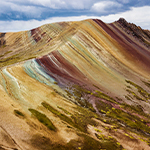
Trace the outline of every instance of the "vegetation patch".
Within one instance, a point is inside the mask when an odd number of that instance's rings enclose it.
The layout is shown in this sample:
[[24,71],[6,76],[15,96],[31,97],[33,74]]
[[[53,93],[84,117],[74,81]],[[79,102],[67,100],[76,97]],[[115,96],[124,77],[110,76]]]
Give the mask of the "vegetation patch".
[[[141,98],[138,96],[135,93],[129,90],[127,91],[132,94],[133,96],[136,97],[137,99],[139,99],[139,100],[145,100],[145,101],[147,100],[150,99],[150,94],[145,90],[143,88],[133,82],[128,80],[125,81],[136,88],[138,90],[138,92],[143,98]],[[149,86],[149,83],[146,82],[144,82],[146,86],[146,85]],[[143,99],[144,98],[144,99]]]
[[98,129],[94,128],[95,131],[101,133],[102,131]]
[[46,102],[42,102],[42,105],[47,109],[58,117],[62,120],[66,122],[72,126],[80,130],[80,131],[87,132],[87,125],[89,124],[93,125],[97,125],[97,123],[91,118],[93,117],[94,119],[96,115],[90,111],[86,109],[86,110],[83,108],[78,106],[78,111],[79,113],[76,112],[75,115],[71,115],[71,117],[69,117],[61,113],[57,110],[55,109],[47,103]]
[[25,116],[22,112],[18,110],[14,110],[14,114],[19,117],[24,118],[25,118]]
[[96,91],[98,90],[94,91],[97,92],[93,94],[94,96],[100,98],[111,102],[116,103],[118,104],[115,99],[114,99],[106,94],[100,91]]
[[70,115],[73,115],[65,109],[59,106],[57,106],[58,108],[62,110],[62,111],[68,115],[72,116]]
[[126,91],[130,94],[131,94],[138,100],[146,101],[144,99],[135,94],[136,93],[128,89]]
[[129,96],[125,95],[125,97],[127,100],[131,100],[131,98]]
[[[78,104],[78,105],[89,109],[94,112],[96,112],[92,105],[92,103],[91,105],[88,101],[87,95],[91,95],[91,91],[90,91],[86,89],[81,87],[82,86],[76,85],[71,86],[73,87],[68,87],[70,88],[65,90],[67,94],[67,95],[69,98],[74,97],[76,104]],[[86,100],[85,98],[86,96]]]
[[98,139],[102,141],[102,142],[101,146],[106,149],[111,150],[122,150],[123,148],[119,142],[116,142],[118,141],[114,138],[110,136],[108,136],[108,137],[102,134],[99,134],[95,133],[95,135]]
[[150,135],[150,127],[147,126],[146,123],[142,122],[140,118],[137,116],[135,116],[129,113],[127,113],[122,110],[118,109],[116,109],[112,110],[109,114],[107,114],[108,117],[113,118],[117,120],[117,122],[123,123],[126,127],[128,127],[137,132],[143,135]]
[[122,108],[126,109],[124,110],[129,110],[130,112],[141,113],[143,112],[143,109],[141,105],[129,105],[125,103],[122,103]]
[[100,100],[98,101],[96,101],[96,107],[99,112],[103,114],[109,113],[112,108],[112,105],[109,104]]
[[[68,88],[68,89],[65,90],[67,94],[68,97],[74,97],[75,100],[78,105],[89,109],[94,112],[96,112],[91,103],[88,102],[88,95],[90,96],[92,95],[98,98],[100,98],[107,101],[117,104],[120,104],[117,101],[108,95],[102,92],[97,90],[93,91],[90,91],[86,89],[81,87],[82,86],[77,85],[73,85],[73,86]],[[97,88],[99,89],[98,86]]]
[[32,115],[36,117],[39,121],[40,122],[44,125],[49,129],[55,131],[56,131],[56,128],[50,120],[46,115],[41,113],[34,109],[29,109],[29,110],[32,114]]
[[107,146],[102,146],[102,143],[101,142],[96,140],[89,136],[84,134],[79,134],[78,132],[79,139],[77,140],[71,140],[67,143],[55,143],[48,138],[41,135],[37,135],[39,134],[33,136],[31,140],[31,142],[33,146],[34,147],[40,150],[67,150],[65,149],[72,150],[100,150],[101,148],[103,149],[110,150],[105,148]]
[[[75,97],[75,100],[83,107],[77,107],[77,112],[80,112],[75,114],[75,116],[71,116],[71,118],[75,124],[79,124],[81,129],[82,126],[82,131],[84,131],[83,129],[86,128],[87,124],[93,124],[91,117],[92,118],[96,118],[108,124],[114,125],[114,123],[117,128],[126,128],[135,133],[137,133],[146,137],[150,135],[150,128],[147,124],[149,119],[149,115],[144,113],[143,108],[139,105],[129,105],[125,103],[121,100],[117,98],[118,101],[106,94],[102,92],[97,90],[92,92],[85,89],[77,85],[75,85],[70,88],[68,88],[67,92],[70,97]],[[130,81],[126,80],[126,82],[131,86],[127,85],[127,90],[129,94],[125,97],[126,99],[131,100],[133,95],[136,99],[146,101],[146,98],[148,98],[148,92],[146,92],[143,88],[136,84]],[[100,99],[96,101],[95,102],[97,110],[103,115],[100,116],[95,113],[89,110],[92,110],[90,109],[85,109],[89,107],[89,106],[84,104],[86,100],[84,102],[83,99],[85,95],[91,95],[96,97]],[[140,95],[140,96],[136,95],[134,91],[133,92],[134,87],[137,90]],[[111,127],[109,130],[113,130]],[[145,116],[142,118],[140,117]]]
[[101,142],[98,141],[87,135],[83,134],[78,134],[79,136],[83,138],[83,143],[81,143],[81,149],[84,150],[93,150],[91,149],[95,150],[98,150],[102,148],[102,146]]
[[71,125],[74,125],[73,121],[72,120],[72,119],[65,115],[61,113],[57,110],[51,106],[47,103],[45,102],[40,103],[48,110],[54,114],[62,120],[66,122]]
[[13,51],[8,51],[3,54],[5,55],[11,53]]

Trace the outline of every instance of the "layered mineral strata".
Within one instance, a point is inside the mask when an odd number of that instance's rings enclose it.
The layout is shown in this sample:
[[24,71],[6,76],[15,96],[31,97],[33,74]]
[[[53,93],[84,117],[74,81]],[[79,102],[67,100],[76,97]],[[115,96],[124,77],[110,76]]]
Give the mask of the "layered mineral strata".
[[0,149],[36,150],[75,149],[92,150],[105,149],[110,150],[125,149],[146,150],[150,149],[150,66],[149,31],[143,30],[135,25],[129,23],[122,19],[116,22],[110,24],[106,24],[100,20],[95,19],[91,20],[86,20],[78,22],[67,22],[48,24],[32,30],[28,31],[13,33],[0,33],[0,117]]

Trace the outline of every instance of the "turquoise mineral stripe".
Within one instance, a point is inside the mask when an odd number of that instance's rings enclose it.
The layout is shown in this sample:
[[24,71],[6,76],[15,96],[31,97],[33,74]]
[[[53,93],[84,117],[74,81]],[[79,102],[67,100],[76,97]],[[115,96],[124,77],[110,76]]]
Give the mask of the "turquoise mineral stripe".
[[44,72],[46,72],[43,67],[42,67],[34,60],[26,62],[23,66],[24,67],[24,71],[31,77],[39,81],[40,82],[45,84],[49,86],[52,86],[56,81],[51,77]]
[[36,43],[33,39],[32,34],[31,36],[31,31],[27,31],[27,34],[29,39],[27,39],[31,41],[29,42],[33,45],[37,44]]
[[7,94],[8,94],[8,92],[6,86],[7,86],[6,83],[5,79],[2,74],[0,70],[0,79],[1,81],[0,82],[1,84],[4,88]]
[[72,37],[73,38],[68,37],[67,40],[71,42],[69,43],[73,43],[71,44],[74,45],[74,46],[85,54],[86,54],[87,57],[97,64],[98,64],[86,51],[88,50],[85,51],[82,44],[79,42],[79,40]]
[[[5,85],[4,83],[3,87],[5,87],[5,90],[10,97],[14,100],[20,101],[19,102],[22,106],[22,104],[25,105],[26,103],[26,101],[22,95],[20,91],[20,87],[18,81],[12,74],[8,72],[6,68],[2,70],[2,72],[5,77],[6,83],[8,78],[9,82],[9,84]],[[7,89],[6,87],[7,85]]]

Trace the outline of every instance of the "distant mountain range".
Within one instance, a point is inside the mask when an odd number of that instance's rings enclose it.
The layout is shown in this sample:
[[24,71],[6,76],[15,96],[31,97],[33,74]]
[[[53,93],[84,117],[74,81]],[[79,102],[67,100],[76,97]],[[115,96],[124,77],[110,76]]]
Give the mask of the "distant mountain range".
[[105,150],[131,150],[150,150],[150,31],[141,29],[140,27],[128,22],[121,17],[118,21],[109,24],[97,19],[93,19],[71,22],[63,22],[48,24],[42,26],[28,31],[16,32],[0,33],[0,150],[67,150]]

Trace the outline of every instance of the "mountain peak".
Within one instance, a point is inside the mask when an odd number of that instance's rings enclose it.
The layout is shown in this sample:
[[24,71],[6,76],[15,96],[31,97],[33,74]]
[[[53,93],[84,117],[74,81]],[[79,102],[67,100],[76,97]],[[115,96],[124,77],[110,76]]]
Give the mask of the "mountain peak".
[[116,25],[122,28],[120,29],[123,30],[128,34],[133,37],[140,42],[145,46],[148,48],[150,47],[150,32],[149,30],[145,30],[141,28],[142,27],[135,25],[137,24],[127,22],[124,18],[120,18],[119,20],[115,22]]
[[120,19],[116,22],[123,23],[129,23],[123,18],[118,18]]

